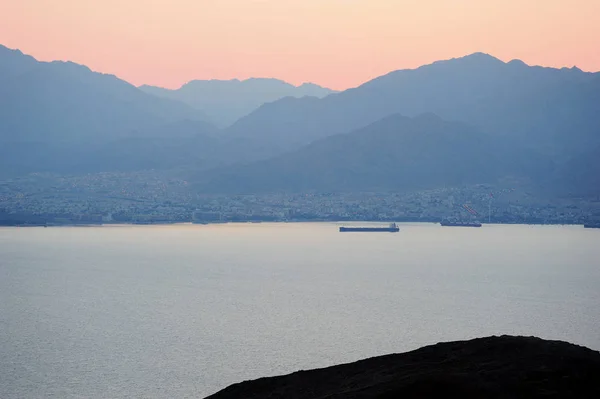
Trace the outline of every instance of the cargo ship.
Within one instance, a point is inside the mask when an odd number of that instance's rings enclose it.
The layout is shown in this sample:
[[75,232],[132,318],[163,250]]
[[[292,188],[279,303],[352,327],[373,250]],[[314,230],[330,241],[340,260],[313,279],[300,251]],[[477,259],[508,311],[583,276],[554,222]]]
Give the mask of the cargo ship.
[[452,221],[441,221],[440,224],[441,226],[460,227],[480,227],[483,225],[482,224],[478,222],[474,222]]
[[395,223],[391,223],[388,227],[340,227],[339,230],[341,232],[397,232],[399,231],[399,227]]

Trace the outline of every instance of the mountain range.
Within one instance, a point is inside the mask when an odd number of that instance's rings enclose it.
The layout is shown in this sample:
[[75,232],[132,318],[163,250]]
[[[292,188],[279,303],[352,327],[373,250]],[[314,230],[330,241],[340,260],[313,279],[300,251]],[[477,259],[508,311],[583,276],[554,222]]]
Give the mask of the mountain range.
[[600,111],[600,74],[583,72],[577,68],[561,69],[530,67],[519,61],[503,62],[489,55],[477,53],[466,57],[438,62],[412,70],[400,70],[375,79],[355,88],[320,99],[310,98],[295,99],[287,98],[264,105],[255,112],[241,119],[224,133],[234,136],[249,136],[278,141],[285,145],[294,146],[334,134],[344,133],[367,125],[394,113],[412,116],[430,112],[448,120],[459,120],[477,127],[484,133],[512,139],[521,144],[556,154],[583,150],[600,143],[600,119],[596,117]]
[[503,178],[541,182],[553,172],[554,164],[550,159],[526,148],[512,146],[500,139],[484,134],[475,128],[460,122],[448,122],[433,114],[425,114],[412,118],[394,114],[350,133],[334,135],[314,142],[297,150],[266,160],[246,165],[234,165],[203,175],[202,191],[225,193],[247,193],[280,191],[295,192],[315,191],[322,192],[392,191],[396,192],[483,183],[494,183]]
[[[395,71],[350,90],[328,94],[329,90],[310,85],[296,87],[275,79],[252,79],[245,81],[194,81],[173,92],[146,86],[140,89],[114,76],[97,73],[86,67],[69,62],[40,62],[22,52],[0,47],[0,176],[46,171],[70,174],[104,171],[128,171],[150,169],[176,169],[192,177],[200,191],[223,192],[246,192],[320,190],[409,190],[447,185],[493,182],[508,176],[528,182],[533,186],[555,185],[561,193],[598,194],[600,133],[600,75],[571,68],[555,69],[529,66],[520,61],[504,62],[482,53],[434,63],[416,69]],[[212,118],[221,126],[234,121],[236,113],[251,112],[224,129],[213,125]]]
[[72,174],[105,171],[128,171],[146,169],[188,168],[198,170],[244,160],[248,161],[270,155],[275,149],[263,154],[269,146],[250,139],[219,137],[217,128],[207,121],[205,113],[182,102],[158,97],[147,93],[116,77],[95,72],[84,66],[69,62],[41,62],[19,51],[0,46],[0,176],[11,176],[40,171]]
[[131,132],[155,128],[163,124],[184,120],[205,120],[206,116],[201,112],[180,102],[156,97],[143,92],[132,85],[113,76],[93,72],[87,67],[69,62],[40,62],[15,50],[0,46],[0,142],[93,142],[113,140],[129,136]]
[[154,95],[183,102],[208,114],[211,121],[220,127],[226,127],[232,124],[240,118],[259,108],[262,104],[272,102],[287,97],[313,97],[322,98],[335,91],[310,83],[304,83],[298,87],[277,79],[252,78],[245,80],[195,80],[188,83],[176,90],[171,90],[158,87],[145,85],[140,87],[141,90]]

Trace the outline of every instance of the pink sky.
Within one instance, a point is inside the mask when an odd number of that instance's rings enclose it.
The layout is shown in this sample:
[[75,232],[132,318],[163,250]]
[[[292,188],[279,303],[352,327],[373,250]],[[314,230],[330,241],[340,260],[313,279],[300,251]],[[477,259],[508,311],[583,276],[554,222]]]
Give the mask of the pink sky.
[[352,87],[393,70],[414,67],[437,60],[461,56],[478,51],[489,53],[505,61],[517,58],[531,64],[560,67],[576,65],[586,71],[600,71],[600,0],[0,0],[0,44],[19,49],[41,60],[69,60],[86,65],[97,71],[114,74],[136,85],[150,84],[174,88],[192,79],[223,79],[257,77],[275,77],[297,84],[309,81],[337,89]]

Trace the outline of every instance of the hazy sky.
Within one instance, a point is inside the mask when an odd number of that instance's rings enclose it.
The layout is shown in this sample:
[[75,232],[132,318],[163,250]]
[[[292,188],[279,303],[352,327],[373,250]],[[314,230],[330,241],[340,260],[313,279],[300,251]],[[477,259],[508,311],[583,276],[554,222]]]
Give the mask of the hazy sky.
[[582,70],[600,71],[600,0],[0,0],[0,44],[19,49],[41,60],[70,60],[87,65],[94,70],[114,74],[137,85],[145,83],[175,88],[192,79],[266,77],[281,78],[296,84],[310,81],[338,89],[355,86],[371,78],[396,69],[415,67],[435,60],[455,57],[478,51],[490,53],[505,61],[518,58],[528,63],[550,66],[579,66]]

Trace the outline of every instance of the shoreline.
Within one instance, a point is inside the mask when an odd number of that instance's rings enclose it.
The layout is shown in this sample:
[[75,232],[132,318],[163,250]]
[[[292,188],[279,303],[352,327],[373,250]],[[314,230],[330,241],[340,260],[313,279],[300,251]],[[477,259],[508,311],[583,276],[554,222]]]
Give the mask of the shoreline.
[[[6,225],[0,224],[0,228],[43,228],[66,227],[115,227],[148,226],[175,226],[190,225],[205,226],[228,225],[270,224],[306,224],[310,223],[317,224],[368,224],[387,225],[391,222],[383,221],[357,220],[350,221],[346,220],[283,220],[281,221],[235,221],[213,222],[200,223],[188,222],[168,222],[146,223],[126,223],[122,222],[114,223],[78,223],[50,224],[40,224]],[[496,223],[482,223],[481,227],[493,225],[510,226],[559,226],[578,227],[585,228],[585,223],[504,223],[500,222]],[[401,221],[395,223],[401,225],[412,225],[416,224],[429,225],[438,225],[440,228],[440,222],[424,221]]]

